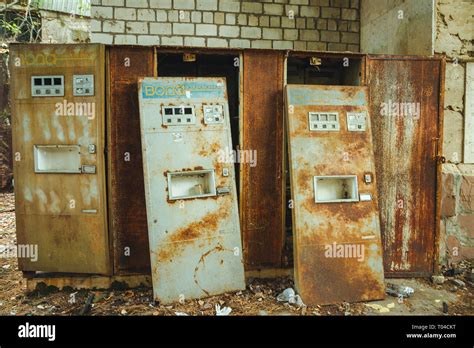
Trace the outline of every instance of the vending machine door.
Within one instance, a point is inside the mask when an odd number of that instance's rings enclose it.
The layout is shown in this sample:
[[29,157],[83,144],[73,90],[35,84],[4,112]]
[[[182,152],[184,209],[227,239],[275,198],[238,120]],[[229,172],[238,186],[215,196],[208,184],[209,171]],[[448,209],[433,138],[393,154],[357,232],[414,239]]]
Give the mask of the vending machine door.
[[11,45],[10,70],[12,75],[13,141],[17,234],[18,245],[26,249],[37,250],[37,255],[19,255],[19,268],[24,271],[111,274],[107,227],[107,214],[105,193],[104,124],[104,89],[105,49],[101,44],[85,45]]
[[384,285],[381,244],[374,160],[367,96],[367,89],[363,87],[288,85],[286,89],[286,107],[292,198],[294,202],[293,217],[295,284],[304,302],[309,305],[338,303],[343,301],[352,302],[380,299],[384,297]]
[[220,78],[145,78],[139,82],[139,98],[145,189],[154,298],[161,303],[168,303],[213,295],[245,288],[234,167],[229,155],[232,151],[231,133],[225,80]]

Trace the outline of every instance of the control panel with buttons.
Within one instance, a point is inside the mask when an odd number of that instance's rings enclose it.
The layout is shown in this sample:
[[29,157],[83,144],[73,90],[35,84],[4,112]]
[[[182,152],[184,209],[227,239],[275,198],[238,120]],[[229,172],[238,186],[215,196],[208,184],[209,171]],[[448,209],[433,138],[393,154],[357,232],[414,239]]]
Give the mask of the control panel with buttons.
[[94,76],[92,75],[74,75],[73,78],[73,95],[76,96],[93,96],[94,94]]
[[162,106],[162,124],[166,126],[173,126],[194,125],[196,121],[194,106]]
[[366,129],[366,114],[363,112],[347,112],[347,123],[348,131],[365,131]]
[[31,93],[33,97],[45,97],[64,96],[64,76],[60,75],[53,75],[49,76],[31,76]]
[[206,105],[203,107],[204,119],[205,124],[222,124],[224,121],[223,109],[222,105]]
[[339,117],[338,113],[332,112],[325,112],[321,113],[317,112],[309,112],[309,127],[310,131],[339,131],[340,129]]

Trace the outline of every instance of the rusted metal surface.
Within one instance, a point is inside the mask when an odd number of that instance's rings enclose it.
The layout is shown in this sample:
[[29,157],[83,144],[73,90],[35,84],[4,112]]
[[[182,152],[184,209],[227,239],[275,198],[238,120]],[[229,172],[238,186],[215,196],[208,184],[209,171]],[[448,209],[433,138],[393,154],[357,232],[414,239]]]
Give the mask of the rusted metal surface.
[[[13,140],[17,238],[18,244],[38,246],[38,253],[36,262],[30,258],[19,258],[19,268],[24,271],[68,272],[110,274],[110,268],[106,213],[104,142],[104,46],[90,45],[11,45],[10,69],[12,76]],[[74,173],[37,172],[40,161],[34,157],[35,146],[51,146],[47,149],[71,146],[81,149],[75,155],[80,165],[96,165],[95,174],[86,174],[76,167]],[[32,97],[31,76],[64,75],[64,96],[44,97]],[[73,96],[73,75],[93,74],[95,79],[94,96]],[[46,157],[40,164],[51,167],[64,165],[63,161],[52,162]],[[95,145],[95,152],[89,151],[89,145]]]
[[437,194],[438,156],[441,152],[441,136],[440,75],[442,64],[439,58],[375,56],[369,56],[367,61],[368,85],[370,89],[370,101],[379,195],[380,199],[381,228],[384,248],[384,267],[386,276],[426,276],[433,272],[436,239],[439,234],[439,215],[437,218]]
[[[295,204],[292,210],[293,218],[295,284],[304,302],[309,305],[337,303],[342,301],[353,302],[380,299],[384,297],[384,290],[381,241],[375,179],[375,169],[368,109],[367,87],[287,85],[286,102],[292,200]],[[352,201],[340,202],[345,196],[336,199],[332,202],[316,202],[317,193],[314,176],[355,176],[359,194],[371,195],[371,200],[365,201],[359,200],[359,196],[356,192]],[[339,131],[311,131],[309,127],[309,112],[338,113],[339,119]],[[366,131],[348,131],[346,116],[348,112],[366,113]],[[372,182],[367,183],[364,178],[366,174],[370,174]],[[334,187],[326,188],[331,195],[337,191]]]
[[108,185],[109,207],[109,224],[113,242],[114,268],[115,274],[124,274],[134,272],[150,274],[150,263],[146,214],[140,134],[139,111],[137,93],[137,84],[140,77],[154,76],[153,48],[112,46],[108,48],[109,55],[108,134]]
[[434,255],[432,259],[433,265],[433,273],[439,273],[441,264],[438,262],[440,255],[441,222],[441,203],[442,189],[441,185],[442,179],[442,156],[443,152],[442,145],[444,142],[444,110],[445,84],[446,62],[446,56],[437,57],[440,61],[439,84],[438,116],[438,131],[439,137],[438,141],[437,154],[436,195],[436,214],[435,219],[436,223],[435,236]]
[[26,278],[26,288],[28,292],[36,291],[38,286],[52,286],[59,289],[72,288],[77,290],[82,289],[109,289],[118,283],[127,288],[151,287],[152,284],[150,275],[138,275],[106,276],[99,276],[83,275],[83,276],[63,274],[60,275],[56,274],[44,273],[31,278]]
[[[145,188],[154,298],[162,303],[169,303],[187,299],[203,297],[245,288],[234,167],[232,162],[223,157],[232,147],[228,104],[225,79],[219,78],[147,78],[139,81],[140,122],[143,152]],[[223,113],[218,114],[223,122],[208,124],[204,109],[220,106]],[[164,112],[165,107],[184,112],[178,116]],[[168,119],[179,123],[172,124]]]
[[282,257],[284,245],[284,224],[283,219],[284,211],[283,172],[283,92],[284,52],[246,50],[243,54],[243,89],[242,150],[256,151],[258,160],[256,166],[252,167],[248,164],[241,164],[242,185],[241,196],[241,217],[246,269],[273,268],[282,267]]

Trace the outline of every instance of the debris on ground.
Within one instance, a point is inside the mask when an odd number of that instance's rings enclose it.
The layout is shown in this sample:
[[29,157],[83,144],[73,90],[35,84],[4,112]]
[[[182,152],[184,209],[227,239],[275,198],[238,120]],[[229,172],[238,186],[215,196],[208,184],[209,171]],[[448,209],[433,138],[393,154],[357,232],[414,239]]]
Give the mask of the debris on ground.
[[433,284],[435,284],[440,285],[444,283],[445,281],[445,277],[442,275],[434,275],[431,277]]
[[277,296],[277,301],[282,302],[286,302],[290,304],[296,305],[297,307],[301,307],[305,306],[300,296],[296,294],[293,288],[287,288],[281,293]]
[[379,312],[380,313],[386,313],[390,312],[390,310],[389,308],[378,304],[374,304],[368,303],[369,304],[364,304],[368,307]]
[[[405,311],[401,314],[427,314],[428,301],[432,304],[429,314],[441,314],[449,309],[449,315],[473,315],[473,291],[469,277],[472,270],[471,263],[465,262],[455,266],[463,271],[452,277],[445,276],[445,284],[437,285],[432,283],[430,279],[419,279],[408,284],[417,292],[408,299],[404,299],[403,303],[391,300],[390,296],[384,304],[344,303],[329,305],[306,306],[299,302],[291,277],[284,277],[268,279],[248,278],[246,290],[168,305],[163,305],[154,301],[152,288],[148,287],[141,287],[133,289],[127,289],[119,284],[111,289],[93,290],[79,290],[70,288],[58,289],[43,283],[39,285],[35,291],[28,293],[26,289],[26,281],[18,267],[17,258],[0,258],[0,315],[34,316],[64,316],[79,315],[82,311],[84,315],[97,316],[135,316],[139,315],[160,316],[214,316],[219,312],[231,311],[226,314],[231,316],[254,315],[271,316],[275,315],[340,316],[353,316],[375,314],[399,314],[401,309]],[[13,193],[0,194],[0,245],[4,248],[16,245],[14,201]],[[457,287],[450,279],[459,279],[465,283],[464,287]],[[420,295],[433,291],[430,298],[420,301]],[[286,301],[280,301],[276,298],[286,291]],[[449,292],[450,288],[457,288],[455,293]],[[446,299],[446,293],[452,296]],[[397,282],[393,279],[389,283]]]
[[452,281],[456,286],[460,287],[464,287],[466,286],[465,282],[461,281],[463,280],[457,279],[452,279]]
[[227,316],[231,313],[232,309],[229,307],[225,307],[221,308],[219,304],[216,304],[215,306],[216,316]]
[[448,306],[447,302],[443,301],[442,305],[443,307],[443,313],[448,313]]
[[390,283],[387,283],[386,288],[386,293],[392,296],[394,296],[400,298],[406,298],[410,297],[414,293],[414,289],[410,287],[406,286],[402,286]]
[[81,316],[82,316],[88,313],[90,310],[92,306],[92,303],[94,299],[94,293],[90,293],[88,297],[84,306],[81,310],[79,314]]

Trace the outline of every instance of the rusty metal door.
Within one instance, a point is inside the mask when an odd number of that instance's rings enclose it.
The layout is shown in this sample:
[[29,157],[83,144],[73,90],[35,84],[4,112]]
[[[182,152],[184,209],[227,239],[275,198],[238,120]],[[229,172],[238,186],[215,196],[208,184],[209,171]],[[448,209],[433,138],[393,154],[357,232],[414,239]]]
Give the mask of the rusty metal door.
[[110,265],[106,215],[104,141],[104,97],[105,55],[103,45],[89,45],[12,45],[10,70],[12,74],[13,140],[17,235],[18,245],[37,246],[37,259],[19,257],[20,270],[26,271],[68,272],[110,274]]
[[384,268],[387,276],[425,276],[432,273],[436,257],[435,246],[439,228],[439,219],[437,215],[437,194],[438,156],[441,152],[440,104],[442,60],[438,58],[369,56],[367,60],[368,84],[370,88],[370,103],[373,131],[381,222],[384,251]]
[[109,221],[110,230],[113,237],[114,274],[124,274],[136,272],[150,274],[150,262],[147,227],[140,133],[139,112],[137,93],[137,82],[140,77],[154,76],[154,59],[153,48],[112,46],[108,47],[109,81],[107,129],[108,149],[108,175]]
[[381,237],[380,233],[374,160],[368,104],[367,87],[355,87],[301,85],[286,85],[287,126],[292,198],[294,202],[293,213],[294,258],[295,285],[304,302],[309,305],[338,303],[343,301],[352,302],[380,299],[384,297],[384,290]]
[[256,152],[257,156],[256,165],[251,166],[247,163],[241,163],[241,217],[246,269],[275,268],[281,268],[284,244],[284,223],[283,218],[285,209],[283,185],[283,110],[284,52],[273,51],[245,50],[243,54],[243,108],[241,137],[243,150]]
[[221,78],[164,78],[143,78],[139,83],[140,123],[141,129],[145,188],[154,298],[163,304],[188,299],[203,297],[245,288],[233,156],[228,104],[225,79]]

